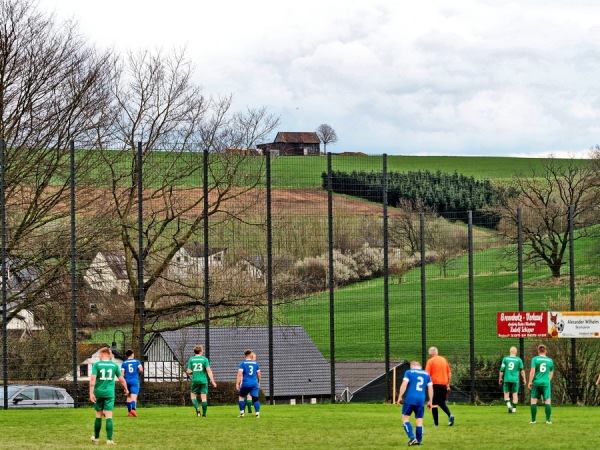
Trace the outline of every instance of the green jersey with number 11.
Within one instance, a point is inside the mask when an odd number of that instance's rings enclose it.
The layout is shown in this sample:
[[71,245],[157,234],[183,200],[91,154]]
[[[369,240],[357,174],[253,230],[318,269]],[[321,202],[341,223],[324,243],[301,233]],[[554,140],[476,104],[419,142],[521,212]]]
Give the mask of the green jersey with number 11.
[[554,364],[552,359],[546,356],[540,356],[533,357],[531,366],[535,369],[534,377],[532,383],[533,386],[550,386],[550,373],[554,371]]
[[92,375],[96,375],[96,379],[94,389],[94,395],[98,398],[114,398],[115,394],[115,379],[122,375],[118,364],[111,360],[102,360],[95,362],[92,368]]

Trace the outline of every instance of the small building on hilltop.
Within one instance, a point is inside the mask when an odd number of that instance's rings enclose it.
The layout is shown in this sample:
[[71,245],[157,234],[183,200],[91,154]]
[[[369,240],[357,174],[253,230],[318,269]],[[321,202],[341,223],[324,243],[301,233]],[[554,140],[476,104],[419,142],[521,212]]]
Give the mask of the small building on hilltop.
[[273,155],[288,156],[320,156],[320,140],[316,132],[278,132],[273,143],[260,144],[256,147],[263,152],[268,151]]

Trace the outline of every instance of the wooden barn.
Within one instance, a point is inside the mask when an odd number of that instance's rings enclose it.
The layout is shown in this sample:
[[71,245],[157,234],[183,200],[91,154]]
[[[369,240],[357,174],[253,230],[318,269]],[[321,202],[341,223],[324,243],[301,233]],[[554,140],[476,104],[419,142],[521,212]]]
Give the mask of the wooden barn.
[[272,155],[289,156],[320,156],[320,140],[316,132],[278,132],[273,143],[260,144],[256,147],[263,151],[270,151]]

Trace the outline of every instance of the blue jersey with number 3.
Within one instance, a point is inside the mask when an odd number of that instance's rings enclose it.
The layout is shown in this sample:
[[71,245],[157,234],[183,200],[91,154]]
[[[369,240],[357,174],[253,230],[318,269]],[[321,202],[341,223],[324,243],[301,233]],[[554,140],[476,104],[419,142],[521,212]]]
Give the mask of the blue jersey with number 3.
[[240,363],[238,370],[243,372],[242,382],[241,386],[246,388],[251,387],[258,387],[259,385],[257,374],[260,370],[259,366],[257,362],[253,360],[245,360]]
[[430,376],[428,373],[421,369],[410,369],[405,372],[404,376],[404,380],[408,380],[408,383],[405,395],[404,402],[406,404],[417,405],[422,406],[426,404],[427,387],[432,384]]
[[125,380],[127,384],[134,384],[139,383],[139,370],[138,368],[141,364],[139,360],[135,359],[127,359],[122,363],[121,367]]

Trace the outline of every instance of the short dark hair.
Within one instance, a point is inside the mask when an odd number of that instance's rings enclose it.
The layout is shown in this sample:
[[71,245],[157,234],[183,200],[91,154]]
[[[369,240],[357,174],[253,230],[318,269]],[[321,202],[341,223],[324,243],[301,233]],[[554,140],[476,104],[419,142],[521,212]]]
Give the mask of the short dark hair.
[[125,353],[126,357],[131,357],[134,353],[135,352],[131,349],[127,349]]
[[540,344],[538,347],[538,352],[543,352],[544,354],[547,350],[547,348],[544,344]]
[[252,354],[254,352],[250,349],[246,349],[244,353],[245,356],[248,356]]
[[194,350],[193,348],[195,354],[198,354],[203,352],[203,347],[202,345],[198,345],[194,347]]

